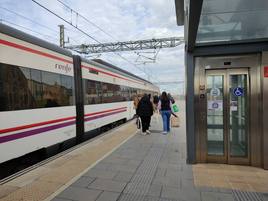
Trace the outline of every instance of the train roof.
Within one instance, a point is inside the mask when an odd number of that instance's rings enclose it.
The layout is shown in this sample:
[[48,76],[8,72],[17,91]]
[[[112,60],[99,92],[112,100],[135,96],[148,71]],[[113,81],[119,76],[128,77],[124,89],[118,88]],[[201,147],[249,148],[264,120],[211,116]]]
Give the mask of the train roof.
[[89,60],[84,58],[82,58],[82,61],[95,66],[99,66],[99,67],[110,71],[121,75],[126,76],[133,79],[133,78],[137,80],[145,82],[151,85],[153,85],[152,83],[129,72],[118,67],[103,60],[99,59],[93,59]]
[[129,72],[118,67],[103,60],[99,59],[92,59],[92,61],[99,63],[103,65],[108,66],[111,68],[115,69],[124,73],[131,76],[146,82],[152,84],[152,85],[154,84],[144,79]]
[[43,40],[36,37],[23,32],[7,25],[0,23],[0,32],[2,33],[10,36],[33,44],[56,52],[64,55],[72,57],[72,55],[71,51],[64,49],[56,45]]
[[[50,50],[64,55],[72,57],[73,55],[71,51],[65,49],[41,39],[14,28],[9,26],[2,23],[0,23],[0,32],[7,35],[24,41]],[[152,85],[154,85],[152,83],[146,80],[127,71],[120,68],[100,59],[98,59],[88,60],[82,57],[81,56],[82,61],[86,62],[87,63],[91,63],[94,65],[100,66],[100,67],[108,69],[106,70],[111,70],[117,73],[123,74],[136,79],[141,80]]]
[[103,60],[99,59],[93,59],[89,60],[85,58],[81,57],[82,61],[87,63],[101,68],[104,69],[108,70],[108,71],[116,73],[130,78],[135,79],[140,81],[145,82],[156,87],[158,87],[157,86],[150,82],[144,79],[129,72],[118,67]]

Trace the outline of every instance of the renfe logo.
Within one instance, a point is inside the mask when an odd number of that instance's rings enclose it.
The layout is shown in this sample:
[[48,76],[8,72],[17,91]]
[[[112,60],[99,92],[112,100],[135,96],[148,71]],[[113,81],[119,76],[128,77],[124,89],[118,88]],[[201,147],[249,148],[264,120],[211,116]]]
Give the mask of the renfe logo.
[[55,68],[61,70],[61,71],[65,71],[65,73],[67,73],[71,71],[71,67],[67,64],[65,65],[59,64],[55,64]]

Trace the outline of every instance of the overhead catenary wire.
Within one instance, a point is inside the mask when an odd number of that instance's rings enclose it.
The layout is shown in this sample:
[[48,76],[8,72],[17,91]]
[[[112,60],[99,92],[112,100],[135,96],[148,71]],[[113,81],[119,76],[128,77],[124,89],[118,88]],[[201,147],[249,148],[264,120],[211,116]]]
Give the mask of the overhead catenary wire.
[[[75,10],[60,0],[56,0],[71,11],[71,16],[74,11],[76,14],[76,20],[78,20],[77,17],[78,19],[78,15],[79,16],[87,22],[94,26],[98,29],[104,33],[108,36],[117,41],[118,42],[119,42],[114,36],[107,32],[99,26],[93,22],[89,20],[89,19],[82,15],[78,13],[79,12]],[[135,64],[131,63],[133,65],[138,69],[145,73],[148,76],[146,72],[140,68]],[[125,43],[124,46],[128,47],[129,48]],[[77,26],[77,21],[76,22],[76,28]]]
[[29,21],[31,21],[31,22],[43,27],[55,33],[57,33],[59,32],[49,27],[39,23],[21,14],[13,11],[9,9],[5,8],[1,6],[0,5],[0,9],[4,10],[8,12],[16,15]]
[[[76,14],[76,21],[78,17],[79,16],[87,22],[94,26],[98,29],[104,33],[108,36],[115,40],[115,41],[119,42],[114,36],[109,33],[93,22],[84,16],[78,13],[79,12],[75,10],[68,5],[61,1],[62,0],[56,0],[71,11],[71,19],[72,17],[72,13],[75,12]],[[149,76],[144,70],[137,66],[137,64],[136,64],[130,63],[136,67],[134,68],[136,68],[143,72],[148,76]],[[126,44],[122,44],[128,48],[131,48]],[[159,51],[158,51],[156,55],[154,56],[156,57]],[[76,27],[77,25],[77,20],[76,22]],[[137,52],[136,54],[138,55]],[[145,64],[144,62],[143,64]]]
[[[67,36],[69,38],[78,44],[81,43],[77,41],[79,40],[74,39],[76,36],[71,37]],[[73,31],[72,30],[65,27],[64,28],[64,29],[73,33],[77,33]]]
[[73,9],[69,6],[60,0],[57,0],[57,1],[67,8],[72,12],[74,11],[75,12],[77,16],[79,16],[87,22],[94,26],[110,37],[117,41],[118,41],[114,36],[107,32],[99,26],[93,22],[88,19],[84,16],[80,14],[79,13],[79,12]]
[[[94,26],[101,31],[110,37],[118,42],[119,42],[116,38],[109,33],[107,32],[99,26],[93,22],[88,19],[84,16],[78,13],[79,12],[73,9],[69,6],[60,0],[56,0],[71,11],[71,16],[72,18],[72,13],[75,12],[76,14],[76,20],[78,20],[77,17],[78,19],[78,15],[79,16],[87,22]],[[135,66],[138,69],[143,72],[147,75],[147,73],[145,71],[138,67],[137,66],[135,63],[134,65],[131,61],[131,64]],[[129,47],[126,44],[124,45],[127,47]],[[77,21],[76,22],[76,28],[77,26]],[[100,44],[102,44],[101,42]],[[72,20],[71,21],[72,23]]]
[[41,33],[33,30],[27,27],[25,27],[21,25],[19,25],[17,24],[4,19],[1,19],[0,23],[6,22],[6,23],[19,27],[32,32],[46,37],[47,38],[53,39],[57,41],[58,41],[58,39],[52,36]]
[[[84,16],[82,15],[77,11],[72,8],[68,5],[63,2],[64,1],[58,0],[57,0],[58,2],[71,11],[71,25],[72,23],[73,18],[72,20],[73,11],[76,15],[76,23],[75,27],[79,26],[77,24],[78,18],[79,16],[83,19],[90,24],[94,26],[105,34],[118,42],[120,42],[112,35],[96,24]],[[137,64],[135,64],[131,63],[134,67],[141,71],[148,76],[149,76],[145,70],[137,66]],[[127,44],[123,44],[128,48],[129,48]],[[154,56],[156,57],[158,53]]]
[[[96,39],[92,36],[81,29],[77,26],[76,26],[72,23],[71,23],[62,17],[46,7],[35,0],[32,0],[32,2],[36,3],[38,5],[49,12],[50,13],[54,15],[65,22],[66,23],[80,31],[82,33],[89,37],[91,39],[100,44],[102,44],[102,42],[100,42],[100,41]],[[130,61],[129,60],[125,58],[121,55],[119,53],[113,52],[114,54],[118,56],[122,59],[126,61],[132,65],[136,68],[140,70],[145,74],[147,75],[147,73],[145,72]]]
[[[20,17],[33,23],[40,26],[40,27],[47,28],[45,29],[49,30],[54,33],[58,34],[58,31],[53,29],[52,28],[40,23],[33,20],[17,12],[11,10],[7,8],[0,6],[0,9],[4,10],[15,15]],[[79,44],[79,42],[73,38],[68,36],[69,38],[78,44]],[[13,26],[14,25],[19,27],[20,26],[25,29],[29,29],[28,30],[30,29],[26,27],[22,27],[21,25],[16,24],[16,25],[13,23]],[[45,35],[38,32],[31,30],[32,32],[37,33],[41,35]],[[11,24],[12,24],[12,23],[8,23]],[[57,40],[58,42],[58,39]]]

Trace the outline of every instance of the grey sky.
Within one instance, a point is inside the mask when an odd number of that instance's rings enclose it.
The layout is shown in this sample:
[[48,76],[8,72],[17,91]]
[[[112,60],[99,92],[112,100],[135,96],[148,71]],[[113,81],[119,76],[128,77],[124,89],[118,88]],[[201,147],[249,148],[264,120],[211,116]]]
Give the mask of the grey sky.
[[[101,42],[109,42],[133,40],[180,36],[183,36],[183,27],[177,27],[176,22],[174,0],[61,0],[110,34],[112,37],[105,34],[81,18],[76,19],[76,16],[56,0],[36,0],[39,2],[82,29]],[[70,37],[70,44],[92,43],[96,43],[91,39],[65,23],[59,19],[38,6],[30,0],[0,0],[0,19],[5,23],[35,36],[56,44],[59,44],[59,24],[64,24],[66,28],[65,35]],[[184,48],[182,44],[181,46],[169,49],[163,49],[159,52],[156,63],[134,66],[113,53],[106,53],[101,55],[100,58],[153,82],[160,82],[179,81],[184,80]],[[183,85],[162,85],[160,90],[166,90],[175,94],[182,93]],[[133,52],[120,52],[121,55],[134,63],[138,56]],[[15,12],[32,20],[31,21],[10,12],[11,11]],[[37,23],[44,25],[40,27]],[[149,50],[144,52],[153,52]]]

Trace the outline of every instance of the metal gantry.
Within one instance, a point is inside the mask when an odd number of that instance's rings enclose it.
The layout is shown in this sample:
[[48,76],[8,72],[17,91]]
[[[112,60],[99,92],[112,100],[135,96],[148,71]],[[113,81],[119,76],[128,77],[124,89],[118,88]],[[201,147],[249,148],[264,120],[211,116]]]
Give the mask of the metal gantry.
[[153,82],[153,84],[160,85],[165,85],[178,84],[183,84],[186,82],[184,81],[167,81],[165,82]]
[[185,42],[183,37],[171,37],[169,38],[152,39],[146,40],[129,41],[123,42],[106,43],[98,44],[86,44],[69,46],[65,47],[65,48],[73,50],[83,54],[97,53],[110,52],[116,52],[140,50],[151,49],[170,48],[178,46]]

